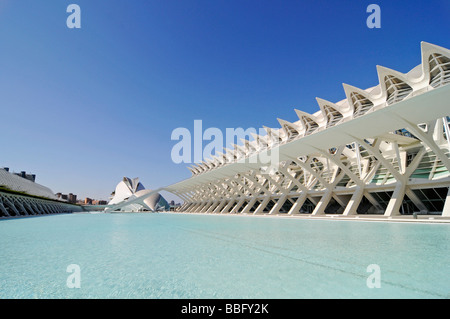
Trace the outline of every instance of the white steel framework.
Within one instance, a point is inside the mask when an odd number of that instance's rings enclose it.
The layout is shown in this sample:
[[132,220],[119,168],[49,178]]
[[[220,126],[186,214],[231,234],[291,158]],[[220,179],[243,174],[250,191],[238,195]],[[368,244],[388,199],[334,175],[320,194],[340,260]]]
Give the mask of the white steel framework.
[[[318,215],[327,213],[348,215],[363,214],[383,214],[388,217],[403,214],[439,214],[450,217],[450,150],[449,130],[450,95],[450,50],[438,46],[421,42],[422,63],[405,74],[377,65],[379,85],[365,90],[344,84],[346,99],[336,103],[317,98],[320,110],[313,115],[297,110],[298,121],[292,123],[284,120],[279,120],[281,127],[272,133],[280,137],[277,143],[268,142],[260,149],[261,143],[266,137],[258,136],[252,141],[244,140],[242,145],[225,151],[223,155],[191,167],[192,177],[163,189],[178,195],[185,202],[178,211],[212,213],[294,214],[303,213]],[[259,153],[270,149],[279,153],[278,170],[268,173],[257,159]]]

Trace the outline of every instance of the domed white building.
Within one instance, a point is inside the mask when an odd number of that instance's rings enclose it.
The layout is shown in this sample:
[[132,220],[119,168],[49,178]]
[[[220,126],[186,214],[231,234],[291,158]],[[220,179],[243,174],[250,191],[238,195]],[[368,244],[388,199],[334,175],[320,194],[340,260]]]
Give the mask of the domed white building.
[[[152,190],[148,190],[139,182],[139,178],[131,179],[125,176],[122,181],[117,184],[115,190],[112,194],[113,196],[108,204],[109,205],[118,205],[119,209],[112,211],[130,212],[153,211],[169,210],[169,203],[158,193],[149,194],[153,192]],[[137,201],[137,199],[143,197],[142,201]],[[127,201],[131,204],[126,205]]]

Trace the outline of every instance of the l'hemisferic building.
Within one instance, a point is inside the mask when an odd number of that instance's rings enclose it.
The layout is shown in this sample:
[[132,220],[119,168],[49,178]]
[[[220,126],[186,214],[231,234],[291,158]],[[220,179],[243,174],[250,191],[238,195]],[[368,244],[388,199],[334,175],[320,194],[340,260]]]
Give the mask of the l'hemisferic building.
[[[421,45],[422,63],[405,74],[377,65],[379,85],[364,90],[344,84],[346,99],[335,103],[317,98],[319,109],[314,115],[296,110],[298,122],[279,121],[281,128],[268,130],[266,136],[256,135],[254,141],[244,140],[243,144],[189,168],[194,176],[190,178],[165,188],[185,200],[179,211],[213,213],[293,214],[306,213],[313,215],[334,214],[350,215],[361,214],[383,214],[387,216],[406,214],[436,214],[450,217],[450,151],[449,121],[450,107],[450,50],[424,42]],[[277,152],[278,158],[275,170],[269,171],[255,158],[267,151]]]

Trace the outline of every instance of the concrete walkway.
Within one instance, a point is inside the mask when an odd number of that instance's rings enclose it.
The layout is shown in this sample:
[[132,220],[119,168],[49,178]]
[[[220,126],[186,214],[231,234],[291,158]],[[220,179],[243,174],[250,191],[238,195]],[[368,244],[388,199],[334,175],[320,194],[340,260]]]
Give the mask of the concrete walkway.
[[301,214],[289,215],[285,213],[270,215],[266,213],[262,214],[229,214],[207,213],[176,212],[163,212],[163,213],[174,214],[187,214],[204,215],[227,216],[249,216],[267,218],[279,218],[296,219],[319,220],[364,221],[387,222],[399,222],[422,223],[429,223],[450,224],[450,217],[443,217],[439,215],[417,215],[417,219],[412,215],[402,215],[390,217],[387,217],[383,215],[359,215],[345,216],[337,214],[326,214],[317,216],[313,216],[309,214]]

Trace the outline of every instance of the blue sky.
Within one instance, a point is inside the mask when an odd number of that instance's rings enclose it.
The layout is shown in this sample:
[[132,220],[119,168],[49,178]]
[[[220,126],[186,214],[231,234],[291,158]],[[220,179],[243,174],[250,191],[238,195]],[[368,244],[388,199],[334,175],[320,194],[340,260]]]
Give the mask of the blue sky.
[[[146,188],[165,186],[190,177],[186,164],[175,164],[171,159],[171,149],[177,142],[171,140],[171,132],[178,127],[193,129],[194,120],[203,120],[203,128],[278,127],[277,117],[296,122],[295,108],[311,113],[319,110],[314,97],[319,97],[335,102],[344,98],[343,82],[365,89],[377,84],[376,64],[406,72],[420,63],[420,42],[424,40],[450,49],[450,4],[449,0],[417,1],[321,1],[179,0],[175,1],[103,0],[0,0],[0,165],[15,171],[25,170],[37,174],[37,182],[50,187],[54,192],[75,193],[81,198],[87,197],[106,199],[123,176],[139,177]],[[370,29],[366,26],[367,6],[373,2],[381,7],[381,29]],[[72,2],[81,7],[81,29],[70,29],[66,27],[67,7]],[[174,196],[163,194],[170,200]]]

